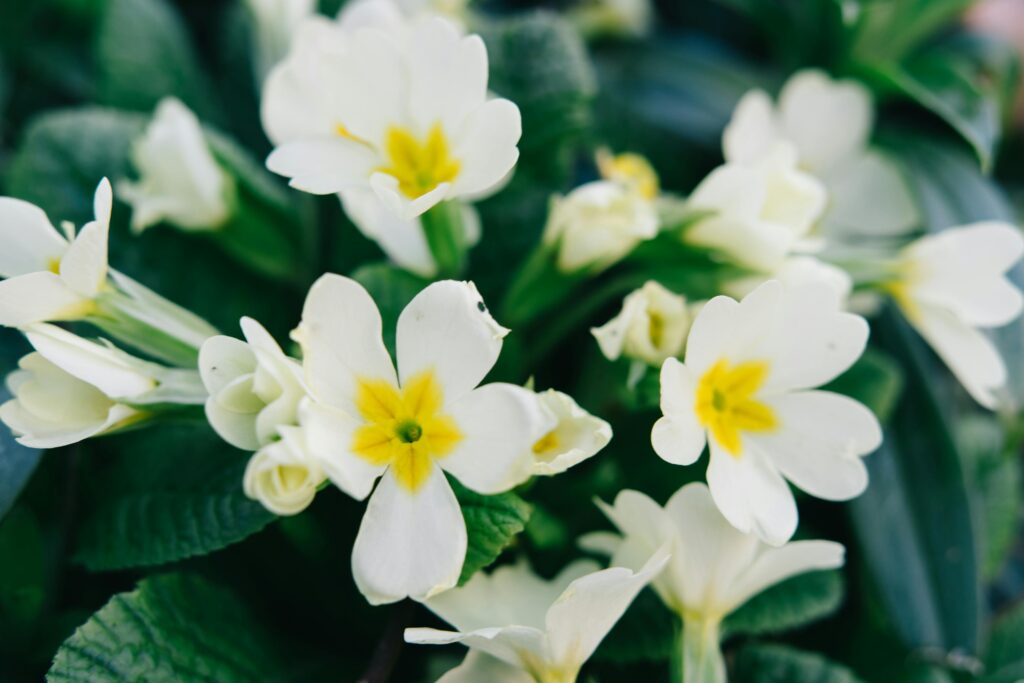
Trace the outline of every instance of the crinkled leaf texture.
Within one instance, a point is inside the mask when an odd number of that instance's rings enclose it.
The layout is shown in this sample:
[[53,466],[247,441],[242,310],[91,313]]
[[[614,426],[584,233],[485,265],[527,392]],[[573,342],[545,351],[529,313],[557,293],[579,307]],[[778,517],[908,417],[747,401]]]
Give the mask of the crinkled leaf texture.
[[144,579],[133,592],[117,594],[72,635],[59,649],[47,677],[50,683],[89,681],[95,683],[133,681],[161,682],[184,681],[214,681],[228,683],[282,679],[283,663],[277,654],[273,638],[261,628],[240,600],[223,588],[199,577],[185,574],[169,574]]
[[753,644],[742,649],[737,657],[733,679],[737,683],[860,683],[860,679],[850,670],[817,654],[806,652],[786,646],[773,644]]
[[466,556],[459,582],[460,585],[466,582],[478,571],[490,565],[514,540],[516,536],[524,530],[532,509],[530,505],[512,492],[493,496],[485,496],[472,492],[455,481],[451,480],[465,520],[468,536],[468,544]]

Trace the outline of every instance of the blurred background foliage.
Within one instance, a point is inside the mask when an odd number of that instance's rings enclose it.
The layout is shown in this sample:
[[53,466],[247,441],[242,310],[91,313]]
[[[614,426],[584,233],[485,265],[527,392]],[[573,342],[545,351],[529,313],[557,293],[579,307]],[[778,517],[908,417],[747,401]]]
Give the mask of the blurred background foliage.
[[[721,158],[720,135],[738,98],[753,86],[775,91],[793,70],[811,65],[867,83],[879,102],[875,141],[902,166],[922,209],[925,231],[992,217],[1019,222],[1024,206],[1024,125],[1017,46],[996,36],[987,10],[962,0],[660,0],[654,33],[642,39],[583,40],[564,15],[575,3],[487,0],[474,4],[490,56],[492,90],[518,103],[523,114],[522,158],[510,187],[480,205],[485,237],[471,255],[470,275],[490,302],[500,303],[515,269],[539,238],[551,194],[592,178],[592,152],[601,145],[648,155],[668,190],[685,195]],[[238,680],[375,680],[393,664],[393,681],[429,681],[461,658],[460,650],[395,649],[402,626],[437,623],[425,610],[407,604],[371,609],[354,588],[347,565],[361,507],[332,487],[303,516],[275,520],[239,490],[245,456],[227,447],[201,422],[101,439],[41,454],[0,433],[0,681],[35,681],[45,674],[62,642],[101,608],[80,640],[61,649],[51,680],[115,680],[75,659],[84,646],[141,659],[154,638],[181,654],[179,661],[157,662],[148,680]],[[1009,683],[1024,678],[1024,543],[1019,412],[994,415],[978,410],[898,317],[885,310],[873,323],[871,351],[833,388],[859,397],[885,420],[887,440],[868,461],[873,482],[865,495],[845,506],[801,497],[801,535],[838,539],[849,548],[846,571],[797,577],[753,601],[727,622],[729,663],[738,681],[892,681]],[[424,282],[383,262],[379,249],[345,220],[336,200],[290,192],[260,169],[270,147],[262,132],[244,7],[229,0],[0,0],[0,191],[40,204],[54,220],[88,221],[93,189],[101,176],[125,177],[128,148],[161,96],[179,96],[222,138],[216,154],[293,223],[291,237],[280,245],[295,265],[286,280],[261,275],[227,244],[166,229],[131,236],[125,206],[115,206],[110,259],[116,267],[234,335],[240,315],[257,317],[281,340],[296,322],[305,288],[322,271],[352,274],[369,288],[391,320]],[[576,537],[606,524],[590,500],[635,487],[662,501],[705,467],[674,468],[653,455],[647,438],[658,411],[644,391],[626,392],[626,366],[605,362],[586,330],[613,314],[623,293],[611,271],[509,337],[496,377],[564,389],[615,426],[615,439],[603,453],[562,478],[538,481],[481,516],[546,574],[577,555]],[[645,592],[604,644],[580,680],[664,680],[673,626],[661,603]],[[1024,321],[999,332],[1016,406],[1024,405]],[[0,370],[11,369],[25,348],[17,334],[0,330]],[[699,290],[701,273],[680,268],[676,276]],[[320,11],[333,15],[341,2],[324,0]]]

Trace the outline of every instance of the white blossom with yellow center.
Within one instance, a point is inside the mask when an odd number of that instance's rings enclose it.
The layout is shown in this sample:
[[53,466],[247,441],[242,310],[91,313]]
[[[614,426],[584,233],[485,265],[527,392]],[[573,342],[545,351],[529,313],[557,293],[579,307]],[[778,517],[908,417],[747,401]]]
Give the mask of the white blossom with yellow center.
[[156,367],[113,348],[84,339],[53,325],[37,323],[23,329],[35,351],[20,359],[19,369],[8,376],[7,384],[14,398],[0,406],[0,419],[18,436],[19,443],[36,448],[54,448],[67,445],[130,425],[143,417],[141,410],[126,404],[156,388],[158,371]]
[[69,227],[67,237],[58,232],[41,209],[27,202],[9,197],[0,197],[0,277],[8,278],[0,283],[0,326],[23,326],[37,322],[81,319],[95,311],[95,299],[107,285],[107,247],[112,197],[111,184],[104,178],[97,188],[94,200],[95,220],[83,226],[75,237]]
[[459,631],[455,632],[428,628],[410,628],[405,631],[405,640],[411,643],[440,645],[459,642],[471,648],[464,664],[441,677],[444,683],[574,683],[580,669],[638,594],[665,566],[669,559],[667,547],[653,551],[636,571],[619,566],[601,570],[591,561],[577,561],[567,567],[553,580],[544,580],[533,573],[525,563],[502,567],[490,574],[478,573],[466,585],[428,600],[425,605]]
[[828,190],[828,206],[822,220],[826,236],[833,238],[883,236],[903,233],[917,225],[918,214],[909,188],[895,164],[881,152],[869,146],[874,116],[874,105],[869,91],[854,80],[834,80],[819,70],[804,70],[796,73],[785,83],[776,104],[763,90],[752,90],[741,98],[723,135],[725,161],[750,165],[770,153],[773,146],[782,140],[796,147],[799,167],[823,181]]
[[613,361],[622,356],[656,366],[668,358],[681,355],[692,320],[693,307],[687,304],[686,298],[670,291],[656,281],[649,281],[641,288],[626,296],[619,314],[602,326],[591,330],[604,356]]
[[319,195],[362,188],[371,189],[393,213],[408,221],[440,202],[453,198],[476,199],[493,192],[517,162],[521,123],[518,107],[507,100],[487,97],[487,50],[478,35],[463,36],[455,25],[441,18],[429,16],[395,24],[382,19],[379,11],[366,18],[362,13],[339,25],[324,19],[307,21],[297,38],[295,50],[271,72],[263,92],[262,115],[265,130],[276,147],[266,162],[269,169],[291,179],[291,186]]
[[638,568],[656,549],[667,546],[671,551],[670,562],[651,584],[667,606],[683,619],[683,661],[685,681],[699,683],[725,683],[724,663],[719,646],[720,625],[723,619],[757,594],[775,584],[808,571],[839,568],[843,564],[844,548],[839,543],[817,540],[789,542],[779,548],[766,545],[754,534],[737,531],[718,510],[706,485],[692,482],[678,490],[663,507],[641,492],[626,489],[617,495],[613,506],[598,503],[622,535],[599,532],[582,539],[583,547],[612,555],[612,565]]
[[786,479],[815,497],[841,501],[861,494],[867,485],[867,472],[861,457],[879,447],[882,432],[875,416],[862,404],[845,396],[815,389],[837,377],[854,363],[864,350],[868,334],[868,324],[859,316],[840,311],[835,295],[824,288],[788,287],[777,281],[768,281],[739,302],[722,295],[709,301],[694,321],[687,343],[685,362],[668,358],[661,370],[661,408],[664,415],[654,426],[651,440],[658,455],[672,464],[694,464],[708,443],[711,455],[706,477],[715,501],[726,518],[741,532],[753,532],[772,545],[781,545],[793,535],[797,525],[797,509]]
[[908,320],[934,349],[973,398],[984,407],[992,409],[997,405],[997,391],[1006,384],[1007,373],[1004,362],[995,346],[982,330],[1006,325],[1020,316],[1024,301],[1020,290],[1005,275],[1024,255],[1024,238],[1016,226],[995,222],[984,222],[956,228],[921,238],[904,248],[898,261],[895,278],[886,285]]
[[712,249],[740,265],[757,271],[770,272],[779,267],[790,253],[801,248],[826,205],[825,187],[814,177],[798,169],[795,147],[781,141],[756,160],[748,163],[730,162],[712,171],[695,189],[686,202],[690,209],[708,212],[708,216],[691,225],[683,235],[687,243]]
[[521,387],[500,383],[478,386],[496,361],[507,331],[493,320],[472,283],[443,281],[428,286],[409,303],[398,319],[396,341],[397,371],[383,343],[381,315],[368,293],[356,281],[329,273],[318,280],[310,290],[295,338],[303,347],[305,379],[314,400],[301,417],[308,448],[335,484],[358,500],[368,496],[377,477],[382,478],[371,497],[353,549],[352,568],[357,586],[372,604],[391,602],[410,596],[422,599],[456,585],[467,549],[466,526],[445,472],[476,492],[489,495],[508,490],[531,476],[534,459],[531,446],[554,427],[554,420],[542,410],[535,394]]

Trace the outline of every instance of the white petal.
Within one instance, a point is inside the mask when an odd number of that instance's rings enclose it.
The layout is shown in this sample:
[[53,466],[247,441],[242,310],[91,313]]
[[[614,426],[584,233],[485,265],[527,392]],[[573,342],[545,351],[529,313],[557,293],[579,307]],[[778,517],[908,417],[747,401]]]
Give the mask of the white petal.
[[475,651],[470,651],[461,665],[445,673],[442,677],[438,679],[437,683],[479,683],[484,680],[490,683],[533,683],[534,679],[527,673],[519,668],[487,654]]
[[0,406],[0,419],[17,434],[22,434],[15,440],[27,447],[41,449],[53,449],[73,444],[103,433],[130,419],[138,413],[134,409],[118,404],[113,405],[105,419],[86,425],[71,425],[64,423],[45,422],[26,412],[17,402],[12,400]]
[[546,643],[544,633],[536,628],[511,625],[513,626],[483,628],[464,633],[446,631],[430,628],[408,628],[404,632],[405,641],[409,643],[442,645],[461,642],[472,650],[477,650],[514,666],[523,666],[521,654],[526,654],[532,663],[543,662],[546,654]]
[[868,485],[868,474],[861,458],[879,447],[882,440],[881,428],[875,415],[861,403],[842,395],[820,391],[800,391],[771,398],[768,404],[778,419],[779,426],[772,432],[747,434],[743,438],[755,441],[786,478],[803,490],[819,498],[830,500],[847,500],[861,494]]
[[496,362],[502,346],[502,340],[509,330],[498,325],[487,310],[479,293],[472,283],[447,280],[432,284],[419,293],[403,310],[398,320],[396,345],[399,375],[403,384],[421,372],[432,370],[443,388],[445,405],[456,401],[479,384]]
[[694,405],[697,383],[687,367],[674,358],[668,358],[663,365],[661,372],[661,409],[664,416],[656,422],[652,431],[652,445],[656,453],[663,459],[673,464],[682,465],[694,464],[703,451],[706,441],[706,433],[704,427],[698,421]]
[[453,403],[448,404],[448,410],[463,436],[453,452],[437,462],[447,471],[454,475],[462,484],[475,491],[487,495],[504,492],[525,481],[532,475],[535,458],[531,448],[535,442],[556,426],[554,418],[543,410],[537,397],[533,392],[512,384],[494,383],[475,389]]
[[741,316],[739,302],[727,296],[716,296],[706,303],[696,316],[687,339],[685,358],[685,364],[695,376],[700,376],[720,358],[726,349],[731,349],[736,340],[737,321]]
[[560,473],[593,456],[605,447],[612,438],[611,426],[605,421],[586,412],[568,395],[552,389],[537,395],[543,407],[552,414],[556,421],[555,425],[550,431],[557,441],[558,445],[553,453],[537,454],[532,465],[532,474],[549,476]]
[[824,179],[829,191],[829,205],[823,220],[826,235],[840,239],[846,238],[853,241],[864,236],[877,236],[882,237],[902,235],[915,227],[920,220],[914,199],[905,180],[894,163],[878,151],[866,150],[839,163],[831,169]]
[[48,271],[38,271],[14,277],[0,282],[0,325],[11,327],[19,327],[43,321],[74,320],[85,316],[93,309],[91,300],[83,297],[70,288],[58,275]]
[[742,96],[735,108],[730,121],[723,132],[722,138],[724,157],[727,162],[750,163],[764,155],[780,137],[773,101],[763,90],[751,90]]
[[363,234],[376,242],[390,259],[403,268],[427,278],[431,278],[437,273],[437,266],[432,255],[419,219],[404,219],[386,206],[371,189],[352,188],[341,192],[341,200],[346,214]]
[[1007,374],[1005,364],[993,343],[985,334],[963,322],[947,310],[929,305],[919,305],[908,319],[932,347],[974,399],[985,408],[994,409],[997,403],[994,391],[1006,384]]
[[547,632],[554,663],[570,671],[582,665],[593,653],[636,596],[666,565],[669,559],[668,546],[660,548],[638,572],[622,567],[612,567],[574,580],[549,610],[546,619]]
[[95,220],[84,226],[68,248],[60,264],[60,275],[71,288],[84,297],[92,297],[99,293],[106,281],[109,220],[112,203],[112,192],[109,181],[104,178],[97,188],[94,199]]
[[320,277],[311,288],[305,302],[301,324],[293,333],[293,338],[302,345],[304,359],[303,364],[307,383],[316,398],[351,415],[360,414],[355,405],[357,383],[359,379],[384,380],[396,385],[395,370],[382,340],[382,323],[379,310],[366,290],[354,280],[334,274],[327,274]]
[[100,389],[106,395],[113,398],[131,398],[147,392],[156,387],[156,381],[138,367],[127,363],[123,355],[111,348],[89,341],[55,326],[46,324],[36,324],[24,329],[26,337],[39,354],[69,374]]
[[[619,547],[614,550],[612,565],[640,569],[660,547],[672,538],[673,530],[669,519],[662,508],[645,493],[626,489],[618,492],[612,507],[599,500],[594,501],[602,511],[623,534]],[[624,547],[627,543],[632,547]]]
[[200,348],[198,364],[198,368],[205,387],[210,395],[215,395],[241,376],[252,374],[256,367],[256,357],[248,345],[243,341],[230,337],[219,335],[207,339]]
[[461,129],[468,115],[483,104],[486,96],[488,69],[487,51],[481,38],[476,35],[464,36],[448,21],[434,17],[416,23],[407,41],[409,72],[409,107],[419,130],[426,131],[439,122],[449,135]]
[[386,208],[402,220],[413,220],[449,197],[453,185],[448,182],[440,183],[430,191],[415,198],[411,198],[401,191],[399,181],[395,176],[379,171],[374,171],[369,178],[369,185]]
[[514,103],[504,99],[492,99],[476,109],[465,121],[452,154],[461,162],[460,172],[453,185],[453,192],[468,199],[481,199],[497,189],[516,164],[520,153],[517,146],[522,134],[520,111]]
[[710,448],[711,458],[707,473],[707,480],[713,498],[718,508],[733,526],[745,533],[754,533],[767,543],[778,546],[788,541],[796,530],[798,514],[794,498],[784,479],[771,462],[748,441],[740,457],[735,457],[712,440]]
[[289,178],[291,187],[314,194],[332,194],[350,187],[364,186],[368,183],[371,170],[377,161],[376,156],[362,144],[339,136],[304,139],[285,143],[274,150],[267,159],[266,164],[270,171]]
[[52,225],[43,211],[31,203],[9,197],[0,197],[0,278],[7,278],[38,271],[50,270],[52,264],[58,263],[67,248],[67,242]]
[[780,125],[784,136],[796,144],[802,165],[816,172],[825,172],[836,163],[854,154],[866,145],[872,129],[874,112],[870,93],[861,84],[847,80],[835,81],[822,71],[804,70],[789,79],[779,96],[779,109]]
[[333,483],[348,495],[358,500],[363,500],[369,495],[375,481],[384,471],[386,466],[373,464],[353,453],[348,446],[353,442],[355,432],[363,423],[338,410],[310,401],[304,401],[300,407],[300,422],[304,432],[307,449]]
[[844,547],[836,542],[816,540],[791,542],[780,548],[767,548],[750,564],[746,567],[742,575],[729,589],[731,609],[735,609],[754,596],[771,586],[792,577],[809,571],[840,568],[843,564],[845,552]]
[[412,493],[399,484],[391,471],[386,472],[368,504],[353,548],[352,561],[353,576],[359,589],[372,605],[398,601],[406,597],[422,600],[454,586],[459,578],[467,547],[466,528],[458,502],[442,471],[434,464],[430,475],[416,492]]

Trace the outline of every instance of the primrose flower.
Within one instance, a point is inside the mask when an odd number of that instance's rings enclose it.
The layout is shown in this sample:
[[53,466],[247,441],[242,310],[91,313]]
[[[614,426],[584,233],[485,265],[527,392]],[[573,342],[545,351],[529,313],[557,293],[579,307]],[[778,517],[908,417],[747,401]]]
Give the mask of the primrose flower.
[[717,250],[741,266],[760,271],[770,272],[781,266],[785,259],[808,235],[825,208],[826,194],[824,186],[814,177],[798,169],[795,148],[785,143],[778,143],[762,157],[751,163],[730,162],[712,171],[694,190],[687,202],[690,208],[711,212],[708,216],[691,225],[683,237],[688,243]]
[[369,294],[354,280],[331,274],[321,277],[311,288],[294,338],[302,345],[306,383],[314,400],[301,417],[308,447],[335,485],[359,500],[367,497],[377,477],[382,478],[371,497],[353,549],[352,570],[359,589],[373,605],[411,596],[420,600],[456,585],[467,548],[466,525],[445,472],[475,492],[492,494],[508,490],[530,477],[534,463],[533,444],[555,426],[531,391],[507,383],[478,385],[497,360],[507,330],[493,320],[472,283],[443,281],[428,286],[413,299],[399,316],[396,339],[397,371],[383,343],[381,316]]
[[763,90],[752,90],[741,98],[723,135],[724,154],[727,162],[749,164],[765,156],[780,140],[795,145],[800,168],[821,179],[827,187],[829,202],[823,221],[825,229],[835,235],[885,236],[905,232],[917,223],[917,210],[907,185],[893,162],[869,145],[874,115],[872,97],[866,88],[855,81],[835,80],[819,70],[804,70],[793,75],[783,87],[776,105]]
[[198,366],[202,380],[209,394],[206,404],[206,415],[212,427],[228,443],[243,450],[255,451],[277,440],[279,426],[298,424],[299,403],[306,395],[301,366],[297,361],[285,355],[275,340],[258,322],[246,317],[240,321],[246,341],[224,336],[215,336],[206,340],[200,350]]
[[638,571],[617,567],[596,571],[597,565],[590,561],[578,561],[568,566],[553,580],[547,581],[537,576],[524,564],[499,568],[489,575],[478,573],[464,586],[427,600],[426,606],[457,628],[458,632],[424,628],[410,628],[405,631],[405,642],[421,644],[463,643],[472,650],[466,662],[446,681],[506,681],[546,683],[571,683],[576,680],[579,670],[639,593],[665,566],[669,559],[667,549],[657,549]]
[[278,428],[279,439],[269,443],[252,456],[247,466],[243,480],[243,490],[249,498],[259,501],[265,508],[278,515],[294,515],[304,510],[313,500],[320,485],[326,478],[317,461],[309,456],[305,443],[305,434],[301,428],[293,426],[283,426]]
[[896,277],[885,285],[908,320],[928,342],[974,399],[985,408],[993,409],[997,402],[995,392],[1006,383],[1006,367],[996,348],[979,328],[993,328],[1007,324],[1021,315],[1022,293],[1005,275],[1024,255],[1024,238],[1016,227],[1005,223],[983,222],[950,229],[938,234],[922,237],[903,249],[896,266]]
[[97,188],[94,200],[95,220],[85,225],[76,236],[66,238],[55,229],[43,211],[30,203],[9,197],[0,197],[0,277],[8,278],[0,283],[0,325],[16,327],[44,321],[77,320],[95,311],[95,298],[107,287],[107,248],[112,192],[109,182],[104,178]]
[[131,154],[133,163],[140,175],[138,182],[123,181],[118,187],[119,194],[133,207],[131,227],[136,233],[161,222],[167,222],[189,231],[214,231],[226,222],[231,214],[235,191],[233,179],[218,164],[210,150],[196,115],[176,98],[168,97],[161,100],[144,135],[133,143]]
[[566,394],[552,389],[537,394],[542,410],[553,418],[554,426],[532,445],[531,449],[535,460],[532,467],[532,474],[542,476],[558,474],[591,457],[601,450],[610,442],[612,435],[611,426],[605,421],[589,413],[580,407],[573,398]]
[[663,508],[640,491],[624,490],[617,495],[613,507],[599,502],[600,507],[621,532],[621,536],[599,533],[584,538],[582,545],[612,554],[612,565],[635,567],[655,549],[668,545],[672,553],[668,566],[652,581],[652,586],[667,606],[682,618],[684,625],[684,653],[685,681],[725,682],[725,670],[719,645],[719,628],[723,619],[757,594],[775,584],[808,571],[839,568],[843,564],[844,548],[839,543],[817,540],[789,542],[779,548],[766,545],[753,534],[738,531],[722,516],[704,483],[690,483],[678,490]]
[[745,296],[769,279],[778,280],[788,287],[818,287],[826,289],[834,294],[841,308],[845,308],[853,288],[852,278],[845,270],[810,255],[790,256],[768,276],[754,275],[744,276],[724,283],[722,289],[724,293],[738,299]]
[[879,447],[882,436],[877,419],[863,404],[842,395],[813,389],[834,379],[852,365],[864,350],[868,334],[868,324],[859,316],[841,311],[833,293],[823,288],[798,287],[789,289],[776,280],[764,283],[739,302],[723,295],[710,300],[695,319],[687,343],[684,363],[670,357],[661,369],[661,408],[664,415],[654,426],[651,441],[658,455],[672,464],[689,465],[697,461],[707,443],[711,446],[707,480],[716,504],[731,524],[744,533],[753,532],[772,545],[781,545],[793,535],[797,525],[797,509],[786,479],[815,497],[841,501],[860,495],[867,485],[867,472],[861,457]]
[[33,448],[54,448],[78,442],[93,436],[114,431],[144,419],[144,413],[132,404],[157,388],[159,383],[156,367],[111,347],[86,340],[55,326],[39,323],[24,328],[25,335],[36,351],[20,359],[19,368],[8,376],[7,384],[14,398],[0,406],[0,418],[17,436],[20,443]]
[[545,243],[557,248],[557,267],[564,272],[574,272],[586,269],[595,271],[608,267],[625,256],[639,243],[655,236],[659,228],[658,214],[653,203],[625,185],[615,182],[602,180],[587,183],[576,188],[567,195],[553,200],[543,238]]
[[686,298],[670,291],[655,281],[649,281],[641,288],[626,296],[619,314],[602,326],[591,330],[606,358],[613,361],[622,356],[658,366],[667,358],[681,355],[692,320],[692,307],[687,304]]
[[308,22],[297,41],[296,50],[270,73],[264,90],[262,113],[265,130],[276,146],[266,163],[270,170],[290,178],[292,187],[319,195],[367,187],[395,214],[408,221],[440,202],[456,198],[471,200],[489,195],[512,170],[517,160],[521,125],[519,110],[511,101],[487,97],[487,52],[479,35],[463,36],[451,22],[428,16],[391,29],[373,23],[344,30],[325,21]]

